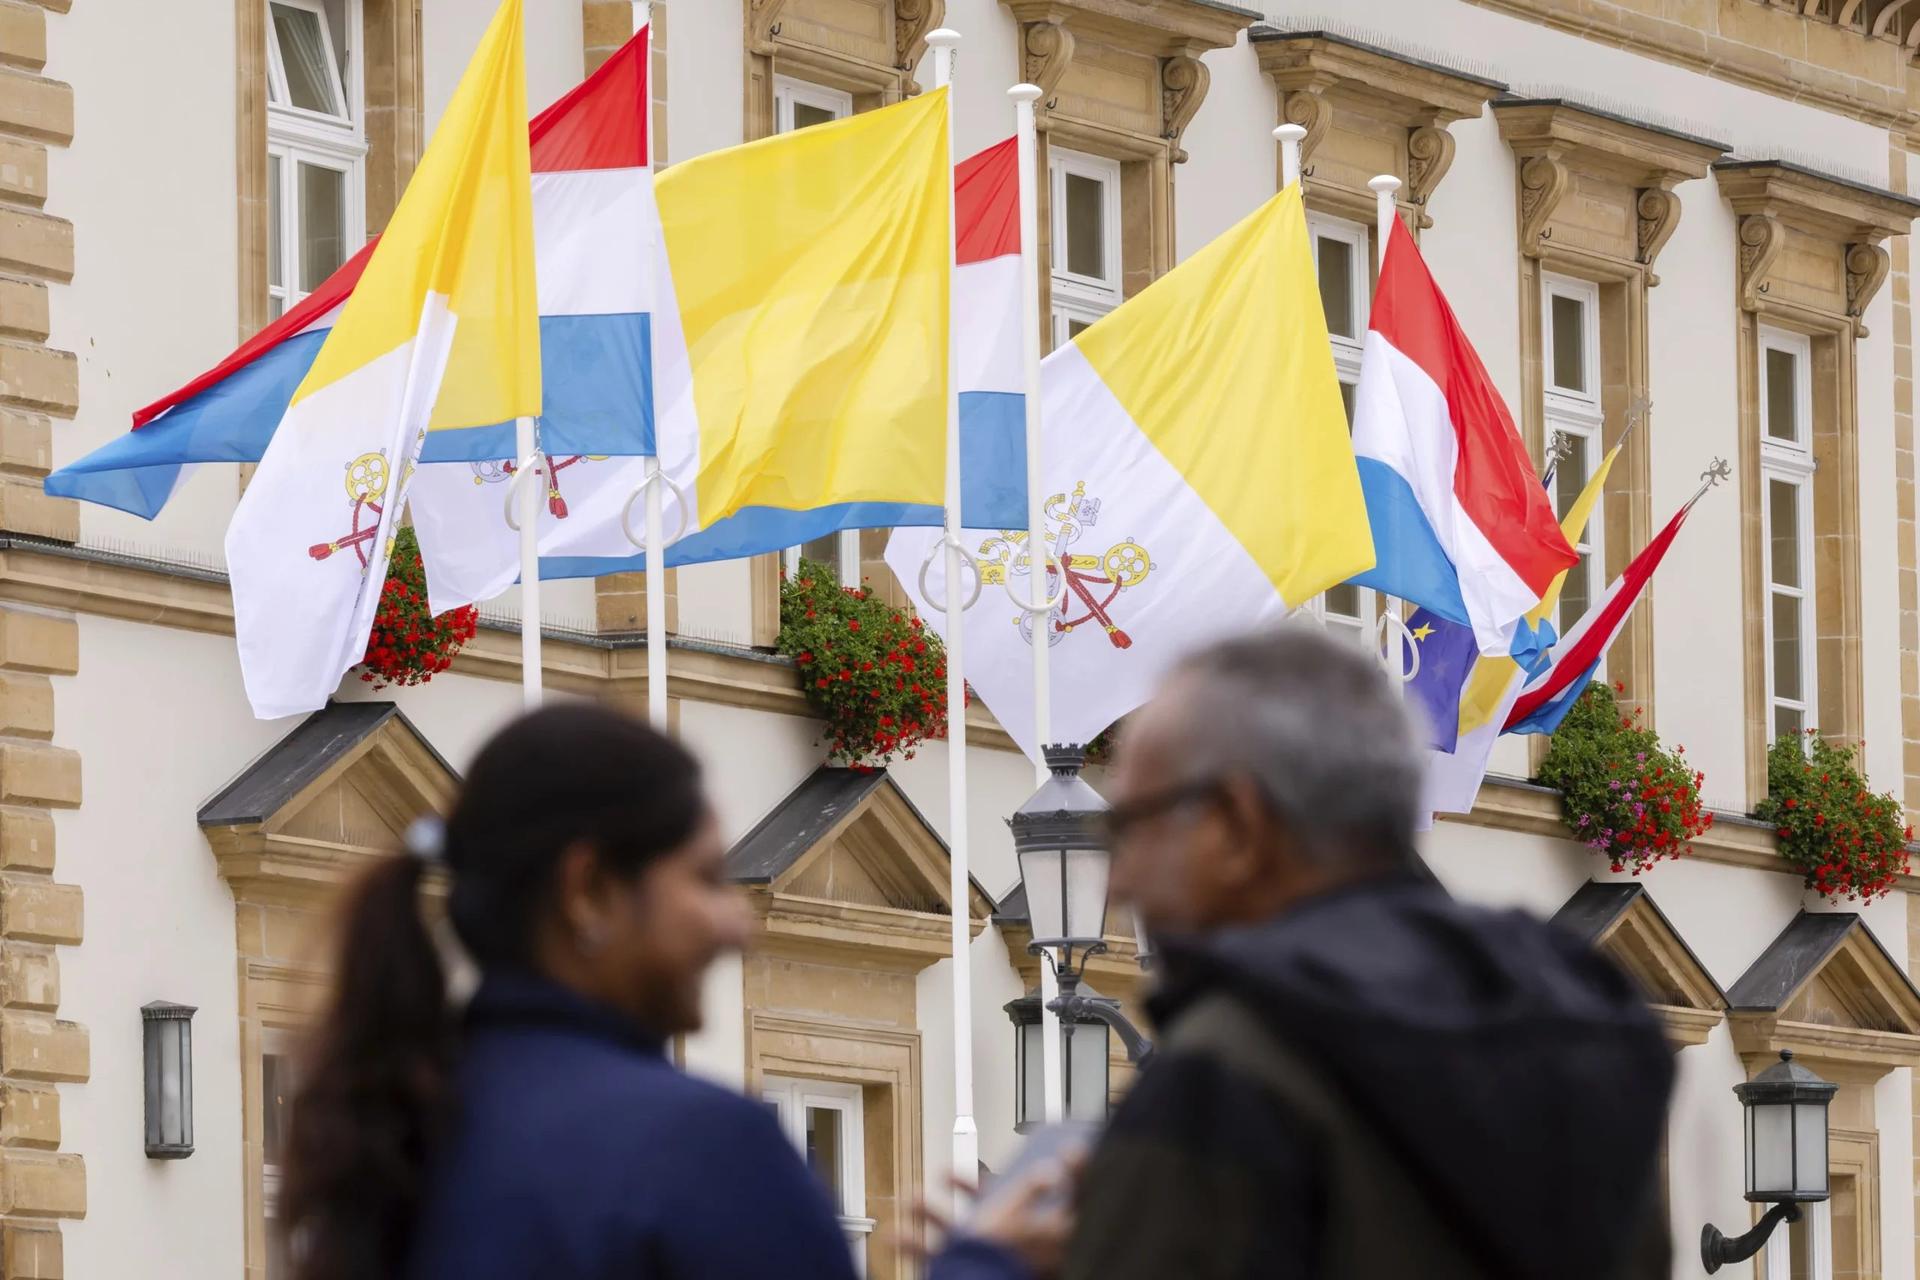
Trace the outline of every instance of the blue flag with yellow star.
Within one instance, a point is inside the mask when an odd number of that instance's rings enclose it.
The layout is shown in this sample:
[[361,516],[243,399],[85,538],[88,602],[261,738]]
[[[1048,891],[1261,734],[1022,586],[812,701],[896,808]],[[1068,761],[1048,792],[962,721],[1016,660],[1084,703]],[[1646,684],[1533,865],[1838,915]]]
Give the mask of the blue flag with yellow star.
[[1460,694],[1480,653],[1472,627],[1439,617],[1421,607],[1406,621],[1418,654],[1418,670],[1407,686],[1409,702],[1419,708],[1427,721],[1431,748],[1452,753],[1458,740]]

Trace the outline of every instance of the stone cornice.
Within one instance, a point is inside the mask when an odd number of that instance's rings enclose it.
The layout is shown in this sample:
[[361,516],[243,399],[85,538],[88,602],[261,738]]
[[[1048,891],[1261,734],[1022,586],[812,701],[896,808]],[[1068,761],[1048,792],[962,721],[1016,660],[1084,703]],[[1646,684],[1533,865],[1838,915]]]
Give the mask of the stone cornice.
[[1249,37],[1261,70],[1284,92],[1303,90],[1316,93],[1340,87],[1367,100],[1373,109],[1405,126],[1442,125],[1479,116],[1486,102],[1506,90],[1508,86],[1325,31],[1286,31],[1260,27]]
[[[232,603],[226,576],[216,571],[18,536],[0,535],[0,600],[219,635],[233,635]],[[669,696],[812,718],[792,662],[774,653],[687,638],[670,637]],[[566,692],[601,694],[645,703],[645,635],[605,635],[548,629],[543,642],[543,678],[548,688]],[[520,672],[518,630],[485,624],[455,662],[454,671],[479,678],[518,681]],[[1013,741],[978,701],[968,713],[969,742],[978,745],[1014,751]]]
[[[903,973],[916,973],[952,954],[951,918],[946,915],[804,897],[759,886],[749,889],[749,899],[761,929],[755,948],[763,953],[813,961],[832,960],[865,968],[891,968]],[[973,913],[969,920],[970,937],[977,937],[988,924],[984,914]]]
[[1261,12],[1211,0],[1001,0],[1019,22],[1068,26],[1075,32],[1121,48],[1160,56],[1195,55],[1208,50],[1232,47],[1241,32],[1262,18]]
[[1892,236],[1907,234],[1915,217],[1920,215],[1920,200],[1813,170],[1783,160],[1721,160],[1711,166],[1721,191],[1738,215],[1769,214],[1809,232],[1839,242],[1877,243]]
[[[1680,66],[1710,77],[1832,111],[1876,126],[1904,131],[1919,119],[1908,91],[1907,52],[1894,42],[1859,36],[1856,56],[1845,65],[1829,59],[1809,60],[1804,25],[1814,20],[1801,15],[1799,5],[1785,11],[1744,3],[1738,6],[1747,29],[1740,40],[1721,33],[1716,24],[1703,30],[1690,13],[1654,16],[1644,4],[1570,4],[1565,0],[1466,0],[1471,3]],[[1820,42],[1831,49],[1835,41]]]
[[[1471,815],[1439,814],[1441,821],[1573,840],[1561,819],[1561,794],[1554,789],[1510,778],[1489,776],[1483,784]],[[1778,841],[1769,827],[1744,815],[1714,810],[1715,824],[1705,835],[1694,839],[1691,860],[1777,873],[1803,879],[1778,853]],[[1907,892],[1920,891],[1920,875],[1897,876],[1896,887]]]

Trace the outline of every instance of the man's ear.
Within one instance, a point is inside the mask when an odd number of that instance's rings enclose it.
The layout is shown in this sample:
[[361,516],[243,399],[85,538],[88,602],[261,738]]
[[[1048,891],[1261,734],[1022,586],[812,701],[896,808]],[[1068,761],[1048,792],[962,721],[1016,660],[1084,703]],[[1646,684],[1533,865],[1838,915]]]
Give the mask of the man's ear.
[[1222,782],[1219,808],[1228,828],[1229,837],[1222,852],[1223,867],[1232,883],[1250,885],[1259,881],[1266,873],[1266,865],[1274,853],[1269,847],[1273,825],[1270,811],[1254,782],[1243,776],[1233,776]]

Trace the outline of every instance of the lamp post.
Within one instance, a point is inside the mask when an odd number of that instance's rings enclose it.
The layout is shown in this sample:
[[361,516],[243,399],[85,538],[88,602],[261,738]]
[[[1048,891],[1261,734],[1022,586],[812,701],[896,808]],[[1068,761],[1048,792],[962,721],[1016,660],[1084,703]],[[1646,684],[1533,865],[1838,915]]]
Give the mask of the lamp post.
[[[1062,1014],[1058,1017],[1063,1026],[1064,1118],[1068,1121],[1098,1123],[1106,1118],[1109,1089],[1109,1028],[1097,1017]],[[1042,1016],[1042,997],[1037,989],[1002,1006],[1014,1027],[1016,1088],[1015,1101],[1015,1130],[1024,1134],[1037,1122],[1045,1119],[1044,1052],[1047,1019]],[[1065,1027],[1074,1027],[1078,1035],[1064,1035]],[[1085,992],[1081,999],[1106,999]]]
[[[1080,990],[1088,959],[1103,952],[1111,858],[1100,837],[1100,820],[1109,806],[1079,775],[1086,761],[1083,745],[1048,745],[1042,752],[1051,775],[1009,819],[1033,932],[1029,952],[1043,957],[1059,982],[1060,995],[1044,1007],[1060,1017],[1064,1059],[1070,1063],[1075,1025],[1100,1024],[1119,1035],[1133,1062],[1143,1062],[1151,1052],[1151,1044],[1127,1019],[1115,1001]],[[1008,1006],[1009,1015],[1020,1021],[1014,1002]],[[1031,1047],[1043,1051],[1044,1040]]]
[[1828,1107],[1838,1087],[1793,1061],[1791,1050],[1782,1050],[1781,1061],[1733,1090],[1744,1108],[1746,1201],[1773,1205],[1751,1230],[1730,1239],[1710,1223],[1702,1228],[1701,1252],[1704,1269],[1711,1275],[1726,1263],[1746,1260],[1758,1252],[1781,1221],[1798,1221],[1800,1204],[1827,1200],[1829,1193],[1828,1162]]

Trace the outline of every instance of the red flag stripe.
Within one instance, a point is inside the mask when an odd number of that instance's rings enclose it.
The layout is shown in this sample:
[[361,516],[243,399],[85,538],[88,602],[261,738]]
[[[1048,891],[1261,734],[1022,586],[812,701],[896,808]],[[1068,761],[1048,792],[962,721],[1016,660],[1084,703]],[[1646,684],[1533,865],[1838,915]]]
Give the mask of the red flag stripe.
[[1564,650],[1556,649],[1546,679],[1536,688],[1525,690],[1517,699],[1503,727],[1515,725],[1562,692],[1596,663],[1623,627],[1638,598],[1661,561],[1690,510],[1689,506],[1683,507],[1627,567],[1591,616],[1593,621],[1574,636]]
[[1010,138],[958,163],[955,173],[956,258],[962,265],[1020,253],[1020,223],[1017,139]]
[[1483,535],[1529,589],[1543,595],[1558,572],[1571,566],[1577,558],[1568,545],[1508,409],[1403,224],[1395,218],[1371,310],[1370,327],[1427,373],[1444,394],[1458,446],[1453,483],[1454,496]]

